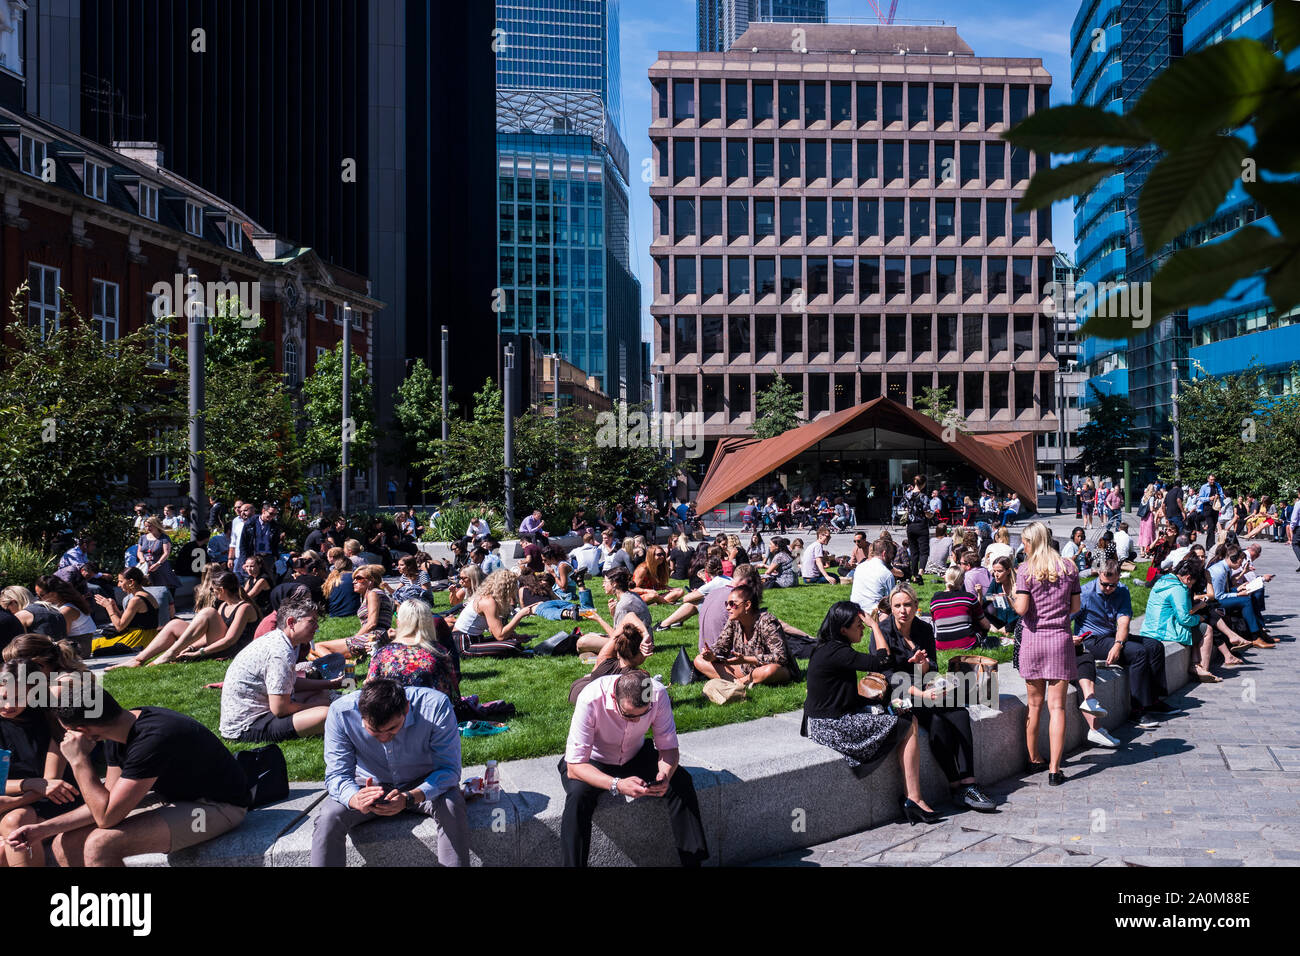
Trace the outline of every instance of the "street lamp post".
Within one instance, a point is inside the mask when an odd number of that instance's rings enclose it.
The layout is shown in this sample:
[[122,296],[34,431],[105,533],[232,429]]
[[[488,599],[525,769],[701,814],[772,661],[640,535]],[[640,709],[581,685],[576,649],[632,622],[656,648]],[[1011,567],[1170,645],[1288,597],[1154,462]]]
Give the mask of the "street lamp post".
[[504,347],[503,378],[504,431],[503,442],[504,464],[505,508],[505,523],[507,532],[514,531],[514,487],[512,475],[514,464],[513,433],[514,424],[513,393],[514,346],[508,342]]
[[446,326],[441,326],[441,438],[443,442],[447,442],[449,438],[448,407],[448,386],[449,368],[448,345],[448,330]]
[[351,321],[350,303],[345,303],[343,309],[342,403],[342,424],[341,481],[340,503],[342,514],[347,515],[350,501],[349,486],[351,411],[351,385],[350,381],[351,363],[350,337]]
[[1131,463],[1129,453],[1146,449],[1142,446],[1120,446],[1116,450],[1125,453],[1123,464],[1123,481],[1124,487],[1123,491],[1124,499],[1123,509],[1126,514],[1131,508]]
[[[205,439],[203,417],[205,409],[205,339],[207,318],[203,308],[192,308],[188,301],[185,308],[187,319],[187,342],[189,373],[188,411],[189,415],[189,473],[190,523],[195,535],[203,530],[206,517],[201,505],[205,488]],[[187,277],[196,289],[198,280],[193,272]]]
[[1172,376],[1171,381],[1171,417],[1175,479],[1180,479],[1181,449],[1177,401],[1178,397],[1179,371],[1176,359],[1171,365]]

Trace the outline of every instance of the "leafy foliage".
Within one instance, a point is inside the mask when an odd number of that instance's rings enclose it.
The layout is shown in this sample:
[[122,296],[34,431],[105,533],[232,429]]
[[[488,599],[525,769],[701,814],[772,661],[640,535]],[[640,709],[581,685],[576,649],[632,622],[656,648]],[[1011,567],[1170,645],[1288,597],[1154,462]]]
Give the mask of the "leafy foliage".
[[447,506],[440,509],[436,520],[430,516],[421,540],[446,542],[463,537],[472,519],[482,517],[487,519],[491,534],[499,540],[504,534],[505,529],[503,516],[498,509],[479,503],[464,503],[454,506]]
[[954,427],[959,431],[966,431],[966,421],[956,410],[956,404],[949,395],[950,389],[946,387],[925,386],[920,395],[914,398],[914,406],[916,410],[933,419],[941,425]]
[[81,527],[102,512],[120,505],[120,493],[110,477],[131,472],[156,448],[155,430],[163,430],[184,418],[173,392],[175,373],[149,367],[154,355],[151,327],[126,334],[106,346],[97,328],[69,308],[61,315],[59,327],[42,338],[39,327],[29,326],[24,316],[26,285],[22,286],[12,301],[13,318],[0,333],[0,466],[0,534],[30,541],[49,541],[60,529]]
[[763,439],[774,437],[797,427],[803,423],[802,415],[803,397],[781,376],[777,376],[770,386],[756,395],[756,412],[753,430],[756,437]]
[[[1223,241],[1175,250],[1153,276],[1149,319],[1156,320],[1190,306],[1209,303],[1227,294],[1237,281],[1264,273],[1266,291],[1279,313],[1300,305],[1300,185],[1263,178],[1300,172],[1300,138],[1295,135],[1296,116],[1300,113],[1300,70],[1287,71],[1284,61],[1258,39],[1230,39],[1182,58],[1158,75],[1126,116],[1084,105],[1062,106],[1034,113],[1003,136],[1014,144],[1044,152],[1081,152],[1107,146],[1126,148],[1126,159],[1118,164],[1076,162],[1036,172],[1018,209],[1036,210],[1064,197],[1083,194],[1104,175],[1145,159],[1153,149],[1162,152],[1138,196],[1138,217],[1145,247],[1155,254],[1187,229],[1211,217],[1238,180],[1280,229],[1280,236],[1258,227],[1245,227]],[[1273,3],[1274,38],[1283,55],[1300,46],[1300,3]],[[1087,320],[1082,335],[1125,340],[1135,328],[1134,317],[1112,309]],[[1230,131],[1250,125],[1255,137],[1252,146]]]
[[15,585],[32,589],[36,578],[51,571],[56,560],[42,548],[34,546],[24,541],[11,538],[0,538],[0,590]]
[[[442,414],[441,405],[441,377],[435,377],[422,359],[415,359],[409,376],[399,385],[393,412],[401,431],[400,451],[401,457],[400,463],[412,468],[411,463],[423,458],[427,448],[441,437]],[[421,469],[421,476],[427,484],[443,469]]]
[[[302,391],[304,409],[307,425],[302,441],[303,462],[308,466],[323,465],[327,477],[332,479],[342,475],[342,386],[343,345],[340,341],[335,348],[318,359],[311,375],[303,382]],[[353,468],[363,465],[370,457],[375,444],[374,403],[369,372],[365,364],[354,352],[351,361],[351,418],[354,426],[350,446],[350,463]]]
[[[1080,466],[1086,474],[1115,475],[1122,471],[1126,453],[1118,449],[1134,446],[1135,413],[1132,405],[1125,395],[1102,395],[1095,386],[1091,386],[1094,404],[1090,407],[1090,420],[1078,429],[1077,437],[1080,453]],[[1130,461],[1137,460],[1130,454]]]

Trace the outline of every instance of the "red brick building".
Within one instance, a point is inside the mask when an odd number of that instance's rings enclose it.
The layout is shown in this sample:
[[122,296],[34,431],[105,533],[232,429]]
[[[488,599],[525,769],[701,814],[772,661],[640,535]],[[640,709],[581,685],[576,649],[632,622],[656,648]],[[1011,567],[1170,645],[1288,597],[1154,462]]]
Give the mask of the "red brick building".
[[[161,150],[154,144],[118,143],[113,150],[22,113],[0,108],[0,274],[6,325],[10,300],[19,286],[28,282],[27,319],[34,324],[53,324],[70,308],[99,327],[106,342],[152,322],[156,295],[168,288],[162,308],[174,316],[182,312],[188,276],[195,276],[209,302],[222,294],[235,295],[260,318],[261,337],[273,345],[275,367],[294,389],[311,373],[319,356],[342,340],[344,304],[351,306],[353,351],[373,371],[372,347],[375,314],[384,304],[370,297],[367,278],[324,262],[314,251],[269,233],[236,207],[167,170]],[[171,500],[180,492],[172,483],[159,480],[166,464],[156,460],[130,481],[133,491]],[[184,348],[185,318],[171,319],[170,344]],[[373,462],[359,462],[359,471],[373,472]],[[168,359],[160,339],[159,362]]]

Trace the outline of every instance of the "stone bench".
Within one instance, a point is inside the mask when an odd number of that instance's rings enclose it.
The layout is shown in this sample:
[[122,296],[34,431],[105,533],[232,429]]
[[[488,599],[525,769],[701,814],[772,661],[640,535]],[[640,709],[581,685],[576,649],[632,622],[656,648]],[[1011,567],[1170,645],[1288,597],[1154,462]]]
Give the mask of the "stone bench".
[[[897,820],[904,787],[897,759],[891,755],[865,776],[856,774],[839,754],[798,735],[802,713],[798,711],[680,735],[681,771],[690,773],[698,796],[713,865],[733,865],[820,843]],[[503,791],[498,803],[469,802],[472,864],[488,866],[558,866],[565,795],[554,755],[501,764]],[[325,793],[323,784],[294,784],[288,801],[252,812],[240,829],[184,852],[133,857],[128,863],[138,866],[308,866],[312,835]],[[631,802],[602,795],[592,824],[591,865],[676,866],[665,802],[646,799]],[[1027,765],[1025,685],[1009,662],[998,667],[999,708],[971,707],[977,782],[988,785],[1023,772]],[[436,829],[432,820],[410,813],[355,827],[347,841],[347,864],[379,866],[436,865]],[[1101,724],[1112,730],[1127,720],[1129,692],[1124,670],[1098,669],[1097,696],[1109,712]],[[924,738],[921,742],[921,788],[928,802],[940,803],[948,799],[947,783]],[[1166,664],[1171,694],[1187,683],[1188,647],[1165,643]],[[1086,729],[1073,686],[1067,697],[1066,753],[1084,745]],[[1048,752],[1046,713],[1040,723],[1040,749]],[[462,778],[482,774],[483,767],[465,767]]]

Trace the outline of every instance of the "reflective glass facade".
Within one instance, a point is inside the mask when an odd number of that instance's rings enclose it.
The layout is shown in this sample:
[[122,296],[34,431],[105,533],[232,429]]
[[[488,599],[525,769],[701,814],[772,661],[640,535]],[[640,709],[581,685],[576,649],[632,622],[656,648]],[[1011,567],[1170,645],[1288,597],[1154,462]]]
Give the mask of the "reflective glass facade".
[[774,21],[784,22],[827,23],[827,0],[697,0],[697,49],[703,51],[726,52],[751,22]]

